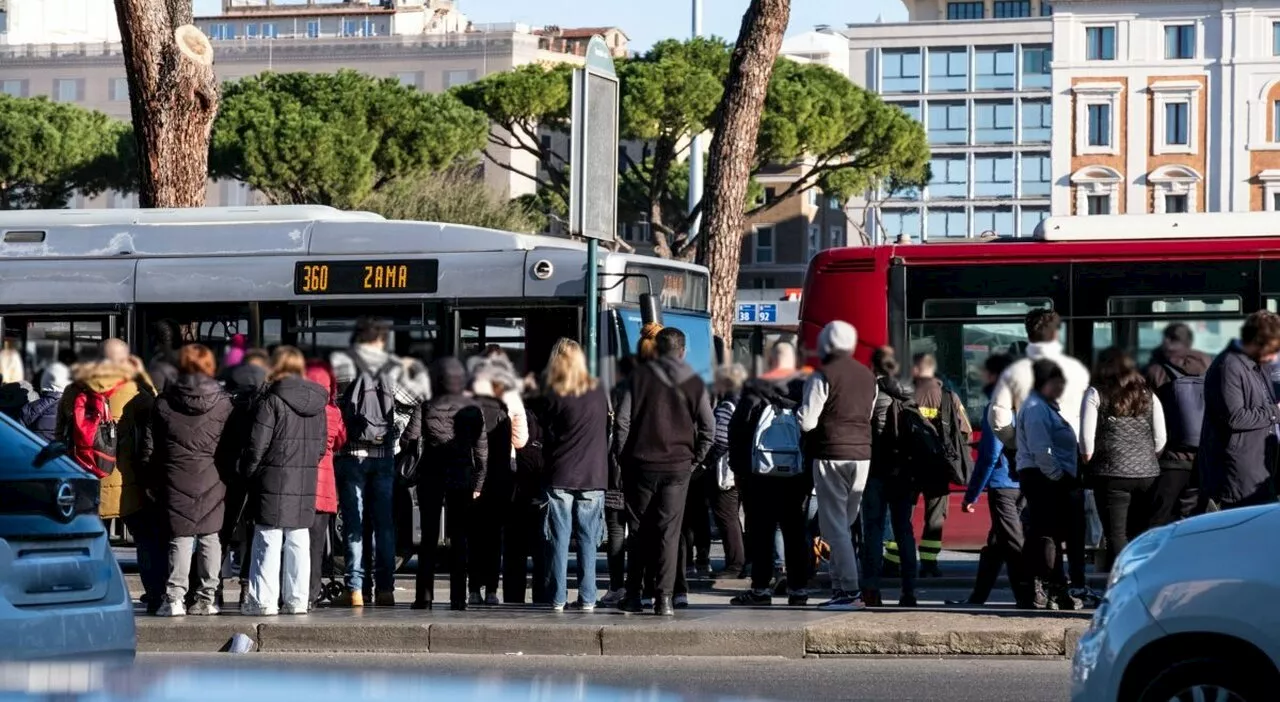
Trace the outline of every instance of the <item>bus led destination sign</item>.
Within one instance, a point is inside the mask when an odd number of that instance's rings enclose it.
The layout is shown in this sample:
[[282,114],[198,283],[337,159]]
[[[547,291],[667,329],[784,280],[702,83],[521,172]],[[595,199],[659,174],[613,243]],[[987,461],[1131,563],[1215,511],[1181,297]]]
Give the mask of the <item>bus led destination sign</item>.
[[386,260],[370,261],[301,261],[295,264],[294,291],[296,295],[327,295],[420,293],[425,294],[438,292],[439,261],[434,259],[415,259],[399,261]]

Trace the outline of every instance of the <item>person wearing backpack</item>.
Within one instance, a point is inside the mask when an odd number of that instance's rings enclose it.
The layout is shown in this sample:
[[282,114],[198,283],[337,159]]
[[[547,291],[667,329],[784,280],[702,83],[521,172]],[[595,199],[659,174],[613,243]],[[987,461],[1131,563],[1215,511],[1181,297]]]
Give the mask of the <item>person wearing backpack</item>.
[[804,458],[808,461],[817,493],[820,528],[831,548],[830,565],[833,594],[821,607],[829,610],[852,611],[864,609],[856,554],[853,543],[852,528],[858,517],[865,485],[870,472],[872,453],[872,420],[878,391],[875,377],[869,369],[852,357],[858,335],[852,325],[838,320],[830,323],[819,334],[817,348],[823,364],[805,383],[802,402],[796,413],[803,434]]
[[387,350],[390,328],[387,323],[363,316],[356,321],[350,349],[333,353],[330,360],[338,390],[339,404],[349,439],[334,461],[346,547],[346,594],[335,603],[341,606],[364,607],[364,583],[366,576],[364,562],[366,516],[372,522],[374,543],[373,575],[376,606],[394,606],[395,535],[393,498],[396,473],[395,457],[399,442],[396,418],[396,396],[404,371],[402,362]]
[[877,392],[872,420],[872,461],[863,496],[861,518],[863,530],[863,602],[869,607],[883,606],[880,583],[885,561],[889,559],[885,546],[887,521],[891,527],[896,549],[900,549],[899,561],[902,592],[898,606],[913,607],[917,604],[915,586],[918,573],[918,563],[912,519],[917,497],[911,471],[915,460],[907,444],[914,437],[904,424],[914,417],[921,426],[926,421],[919,415],[912,393],[898,380],[900,369],[894,348],[886,346],[874,350],[872,357],[872,370],[876,378]]
[[502,546],[512,511],[515,488],[512,466],[513,444],[512,419],[503,398],[509,388],[518,382],[508,365],[487,359],[472,368],[472,394],[483,415],[487,444],[488,464],[483,490],[476,501],[470,541],[473,553],[468,558],[471,568],[469,605],[497,605],[501,602],[498,592],[499,581],[502,570]]
[[1204,377],[1213,360],[1210,356],[1193,348],[1195,338],[1192,329],[1184,323],[1172,323],[1165,328],[1161,345],[1154,350],[1144,374],[1148,385],[1162,404],[1168,440],[1159,458],[1160,475],[1156,482],[1151,510],[1151,527],[1163,526],[1192,515],[1198,501],[1198,477],[1193,470],[1200,441],[1200,431],[1204,417]]
[[642,611],[643,580],[647,571],[654,577],[655,615],[673,616],[681,525],[692,469],[706,458],[714,439],[714,422],[707,386],[685,360],[686,340],[684,333],[670,326],[657,333],[655,342],[658,358],[636,367],[624,387],[616,411],[615,448],[622,463],[627,506],[632,522],[638,526],[630,556],[626,599],[618,607],[634,614]]
[[919,541],[920,573],[921,577],[942,577],[938,562],[943,543],[943,530],[948,514],[951,483],[967,485],[972,465],[969,442],[972,431],[964,406],[958,395],[946,387],[936,376],[937,362],[932,353],[919,353],[913,359],[914,399],[921,415],[931,422],[942,441],[945,461],[935,463],[936,470],[916,473],[917,488],[925,500],[925,516],[923,530]]
[[1081,450],[1095,497],[1106,543],[1106,570],[1127,544],[1148,528],[1155,484],[1160,472],[1158,457],[1166,442],[1166,426],[1161,403],[1148,388],[1132,357],[1118,346],[1102,350],[1093,375],[1094,383],[1085,394],[1080,437]]

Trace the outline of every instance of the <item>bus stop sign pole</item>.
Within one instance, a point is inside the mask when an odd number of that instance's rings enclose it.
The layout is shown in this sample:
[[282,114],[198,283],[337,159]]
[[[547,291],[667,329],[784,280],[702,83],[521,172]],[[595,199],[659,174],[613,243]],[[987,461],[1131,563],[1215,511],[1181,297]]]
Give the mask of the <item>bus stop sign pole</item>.
[[599,374],[599,303],[598,245],[600,240],[612,242],[616,238],[618,157],[619,138],[618,129],[619,101],[618,79],[611,54],[603,37],[592,36],[586,51],[585,66],[573,72],[571,117],[569,234],[587,239],[586,297],[587,305],[586,354],[590,371],[594,376]]

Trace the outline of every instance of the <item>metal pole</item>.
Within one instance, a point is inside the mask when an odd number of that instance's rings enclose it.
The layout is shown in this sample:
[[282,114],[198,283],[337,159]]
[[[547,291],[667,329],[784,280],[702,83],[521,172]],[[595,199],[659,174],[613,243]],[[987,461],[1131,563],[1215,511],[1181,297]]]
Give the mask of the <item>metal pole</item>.
[[[701,200],[703,193],[703,167],[702,148],[703,140],[701,134],[694,134],[692,138],[688,162],[690,167],[688,199],[688,209],[691,213]],[[692,38],[699,38],[702,34],[702,28],[703,0],[692,0]],[[696,236],[700,228],[700,216],[694,218],[690,225],[690,236]]]
[[589,238],[587,242],[587,254],[588,258],[586,291],[587,299],[586,314],[587,318],[586,331],[586,354],[590,373],[594,376],[598,376],[598,319],[599,315],[598,304],[598,241],[594,238]]

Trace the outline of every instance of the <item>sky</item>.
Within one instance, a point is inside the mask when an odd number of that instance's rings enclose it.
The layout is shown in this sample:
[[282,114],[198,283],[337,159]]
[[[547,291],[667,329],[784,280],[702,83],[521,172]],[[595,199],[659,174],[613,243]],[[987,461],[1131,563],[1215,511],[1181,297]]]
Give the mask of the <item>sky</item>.
[[[687,36],[690,32],[692,0],[457,0],[459,9],[476,23],[521,22],[534,26],[557,25],[564,27],[583,26],[618,26],[629,35],[632,50],[642,51],[662,38]],[[825,24],[838,28],[850,23],[874,22],[882,14],[885,21],[906,21],[906,11],[899,0],[793,0],[788,36],[810,30],[816,25]],[[720,36],[731,41],[736,37],[748,0],[704,0],[704,33]],[[212,15],[220,12],[221,0],[195,0],[196,15]],[[277,4],[290,4],[289,0],[276,0]]]

